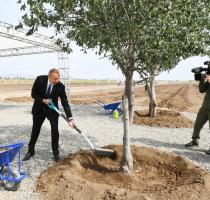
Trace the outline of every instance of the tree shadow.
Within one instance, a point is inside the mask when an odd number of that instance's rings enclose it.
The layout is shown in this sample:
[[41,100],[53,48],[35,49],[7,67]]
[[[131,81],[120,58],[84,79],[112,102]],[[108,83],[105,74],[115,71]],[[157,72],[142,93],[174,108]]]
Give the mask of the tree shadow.
[[197,148],[198,147],[191,148],[185,147],[185,144],[171,143],[160,141],[148,138],[131,138],[131,142],[134,142],[141,143],[154,147],[163,147],[171,149],[169,151],[186,157],[191,160],[201,163],[201,162],[206,163],[210,163],[210,155],[208,155],[204,152],[206,151],[205,149]]

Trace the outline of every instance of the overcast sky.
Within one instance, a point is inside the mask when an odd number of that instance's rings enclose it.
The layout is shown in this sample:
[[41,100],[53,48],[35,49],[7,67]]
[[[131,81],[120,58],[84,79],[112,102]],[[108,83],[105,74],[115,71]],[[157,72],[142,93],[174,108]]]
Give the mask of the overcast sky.
[[[70,76],[74,78],[93,79],[116,79],[118,80],[123,78],[121,73],[116,66],[113,66],[109,60],[103,58],[103,59],[93,53],[95,52],[90,51],[86,54],[83,54],[80,50],[80,48],[75,45],[71,47],[73,47],[73,52],[69,56],[70,72]],[[53,67],[56,67],[58,63],[58,57],[57,53],[52,53],[50,54],[43,54],[27,56],[9,57],[4,58],[0,58],[0,76],[20,76],[34,77],[41,74],[47,74],[48,70]],[[191,69],[203,65],[204,61],[208,59],[207,57],[193,57],[186,60],[180,62],[174,69],[169,72],[164,72],[157,77],[157,79],[162,80],[194,80],[192,72],[191,74]],[[0,7],[0,21],[6,22],[12,24],[17,25],[20,19],[21,14],[15,0],[1,0]],[[0,49],[13,47],[17,47],[24,46],[22,43],[12,40],[5,39],[0,37]],[[44,33],[49,36],[51,36],[48,31]],[[137,74],[133,78],[138,79]],[[42,30],[42,34],[45,32]]]

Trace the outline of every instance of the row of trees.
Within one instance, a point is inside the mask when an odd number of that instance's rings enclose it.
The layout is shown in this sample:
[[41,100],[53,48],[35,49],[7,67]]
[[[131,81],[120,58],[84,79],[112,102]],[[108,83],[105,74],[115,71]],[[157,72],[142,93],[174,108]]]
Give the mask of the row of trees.
[[[21,9],[27,12],[22,18],[25,25],[31,28],[28,34],[32,34],[40,27],[54,27],[56,37],[60,34],[64,35],[67,44],[62,46],[65,51],[70,51],[70,42],[74,41],[85,51],[88,49],[94,49],[97,54],[108,58],[121,70],[125,77],[125,89],[122,98],[124,113],[123,124],[124,122],[123,154],[121,170],[128,174],[132,174],[133,162],[130,147],[130,138],[134,109],[134,99],[133,74],[135,71],[139,73],[140,80],[144,81],[147,85],[150,99],[149,110],[151,116],[155,116],[156,98],[154,86],[155,77],[161,72],[174,68],[180,60],[196,55],[208,55],[209,35],[209,17],[210,5],[208,0],[201,0],[197,1],[191,0],[155,0],[61,0],[26,0],[19,0],[18,3],[22,4]],[[60,38],[57,43],[62,44]]]

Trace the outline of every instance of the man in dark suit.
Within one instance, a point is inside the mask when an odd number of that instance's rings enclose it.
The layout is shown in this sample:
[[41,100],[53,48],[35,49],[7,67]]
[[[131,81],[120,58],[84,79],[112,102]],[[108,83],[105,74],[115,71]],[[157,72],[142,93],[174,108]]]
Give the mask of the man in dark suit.
[[69,126],[74,127],[74,122],[69,104],[67,98],[65,90],[65,86],[59,81],[60,77],[59,69],[51,69],[48,75],[38,76],[35,81],[33,85],[31,95],[34,100],[34,103],[32,108],[33,122],[31,137],[30,141],[28,145],[28,151],[23,160],[24,161],[28,160],[35,155],[35,145],[39,135],[41,127],[46,117],[50,121],[51,129],[52,149],[55,161],[60,160],[58,146],[59,148],[59,138],[58,123],[58,119],[59,115],[53,110],[48,107],[49,99],[53,99],[52,100],[56,107],[58,107],[58,98],[60,98],[63,107],[67,117],[69,120]]

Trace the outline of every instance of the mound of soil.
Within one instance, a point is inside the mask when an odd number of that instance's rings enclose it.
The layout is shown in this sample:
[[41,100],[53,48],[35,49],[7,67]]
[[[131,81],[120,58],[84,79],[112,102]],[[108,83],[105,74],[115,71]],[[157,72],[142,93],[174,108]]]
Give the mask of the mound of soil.
[[188,85],[184,84],[186,85],[180,85],[179,89],[175,87],[171,89],[173,89],[173,93],[172,91],[167,92],[163,97],[159,99],[158,106],[183,112],[184,111],[193,112],[197,112],[199,106],[200,108],[203,97],[204,94],[201,94],[199,91],[197,86],[195,85]]
[[58,163],[50,167],[38,178],[37,191],[43,194],[43,199],[58,200],[70,199],[81,200],[127,200],[125,199],[134,200],[189,200],[201,199],[202,200],[209,199],[210,191],[210,174],[181,157],[151,148],[132,146],[132,152],[134,163],[133,175],[129,176],[124,174],[119,171],[120,163],[122,156],[122,146],[115,146],[110,146],[118,152],[118,157],[115,161],[105,157],[98,157],[89,151],[84,151],[71,155]]
[[143,125],[155,127],[159,127],[178,128],[182,128],[180,127],[187,128],[191,128],[194,126],[193,122],[178,112],[171,110],[157,110],[156,113],[156,117],[150,117],[147,110],[144,110],[140,111],[134,111],[134,119],[133,123],[139,125]]

